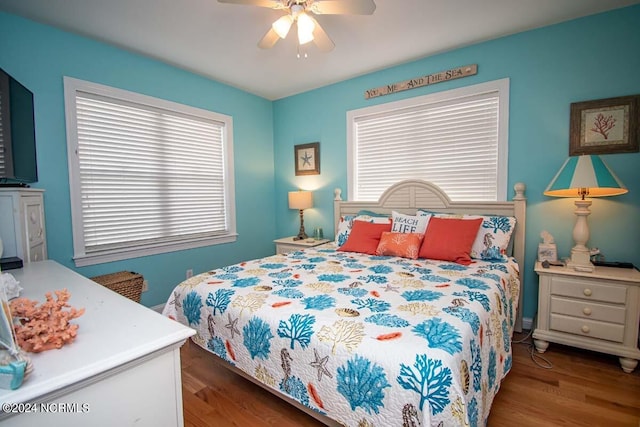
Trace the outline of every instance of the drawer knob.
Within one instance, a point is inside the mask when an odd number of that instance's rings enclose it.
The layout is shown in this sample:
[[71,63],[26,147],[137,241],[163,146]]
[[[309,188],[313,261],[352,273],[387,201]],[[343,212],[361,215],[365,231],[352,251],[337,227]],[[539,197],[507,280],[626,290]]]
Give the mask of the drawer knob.
[[37,217],[35,212],[31,212],[30,215],[30,220],[32,224],[35,224],[37,220]]
[[592,314],[592,312],[591,308],[587,307],[583,308],[583,314],[588,316]]
[[582,331],[582,332],[586,334],[590,332],[590,328],[588,326],[584,325],[584,327],[583,325],[581,329]]
[[591,296],[592,294],[592,293],[591,289],[587,288],[586,287],[583,291],[583,294],[586,296]]

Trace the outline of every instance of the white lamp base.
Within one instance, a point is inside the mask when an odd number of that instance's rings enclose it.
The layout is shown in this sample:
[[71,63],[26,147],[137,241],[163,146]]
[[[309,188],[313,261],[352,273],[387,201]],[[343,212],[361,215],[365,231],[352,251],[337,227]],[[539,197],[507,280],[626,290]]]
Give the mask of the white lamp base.
[[585,272],[592,272],[595,270],[595,266],[590,262],[586,263],[578,262],[573,261],[573,259],[568,259],[566,265],[567,267],[572,269],[576,271]]
[[571,257],[567,264],[568,268],[573,268],[577,271],[593,272],[595,268],[590,259],[590,251],[586,244],[590,235],[587,221],[587,217],[590,213],[591,200],[575,200],[576,209],[574,212],[577,216],[575,225],[573,231],[573,236],[575,245],[571,250]]

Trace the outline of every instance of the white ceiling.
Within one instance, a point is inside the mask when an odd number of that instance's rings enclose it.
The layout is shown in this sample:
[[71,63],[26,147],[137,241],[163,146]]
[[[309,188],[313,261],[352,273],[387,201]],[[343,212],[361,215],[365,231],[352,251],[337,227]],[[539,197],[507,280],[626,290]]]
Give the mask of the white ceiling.
[[292,95],[381,69],[490,39],[634,4],[640,0],[375,0],[377,8],[372,16],[342,15],[316,15],[317,20],[336,44],[335,49],[328,53],[321,52],[314,46],[308,48],[308,59],[297,59],[294,32],[269,50],[260,50],[256,44],[282,12],[259,7],[218,3],[212,0],[0,0],[1,10],[103,41],[165,62],[272,100]]

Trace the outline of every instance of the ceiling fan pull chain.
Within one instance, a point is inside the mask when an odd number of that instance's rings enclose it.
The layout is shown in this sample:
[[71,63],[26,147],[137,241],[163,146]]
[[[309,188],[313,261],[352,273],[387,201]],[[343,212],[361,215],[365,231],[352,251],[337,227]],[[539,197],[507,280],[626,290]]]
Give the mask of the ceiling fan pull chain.
[[305,47],[302,45],[298,44],[297,47],[297,59],[304,59],[308,58],[308,54],[306,51]]

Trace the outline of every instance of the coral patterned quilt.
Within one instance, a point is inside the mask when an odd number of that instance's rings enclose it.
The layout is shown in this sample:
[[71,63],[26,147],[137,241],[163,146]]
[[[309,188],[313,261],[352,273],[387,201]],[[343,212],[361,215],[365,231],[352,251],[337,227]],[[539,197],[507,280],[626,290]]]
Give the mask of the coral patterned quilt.
[[316,248],[241,263],[194,276],[175,288],[164,309],[164,314],[197,330],[194,341],[268,386],[347,426],[428,426],[485,425],[494,396],[512,364],[511,337],[519,291],[518,266],[512,258],[502,262],[478,261],[467,267],[448,262],[375,256],[336,251],[333,242]]

